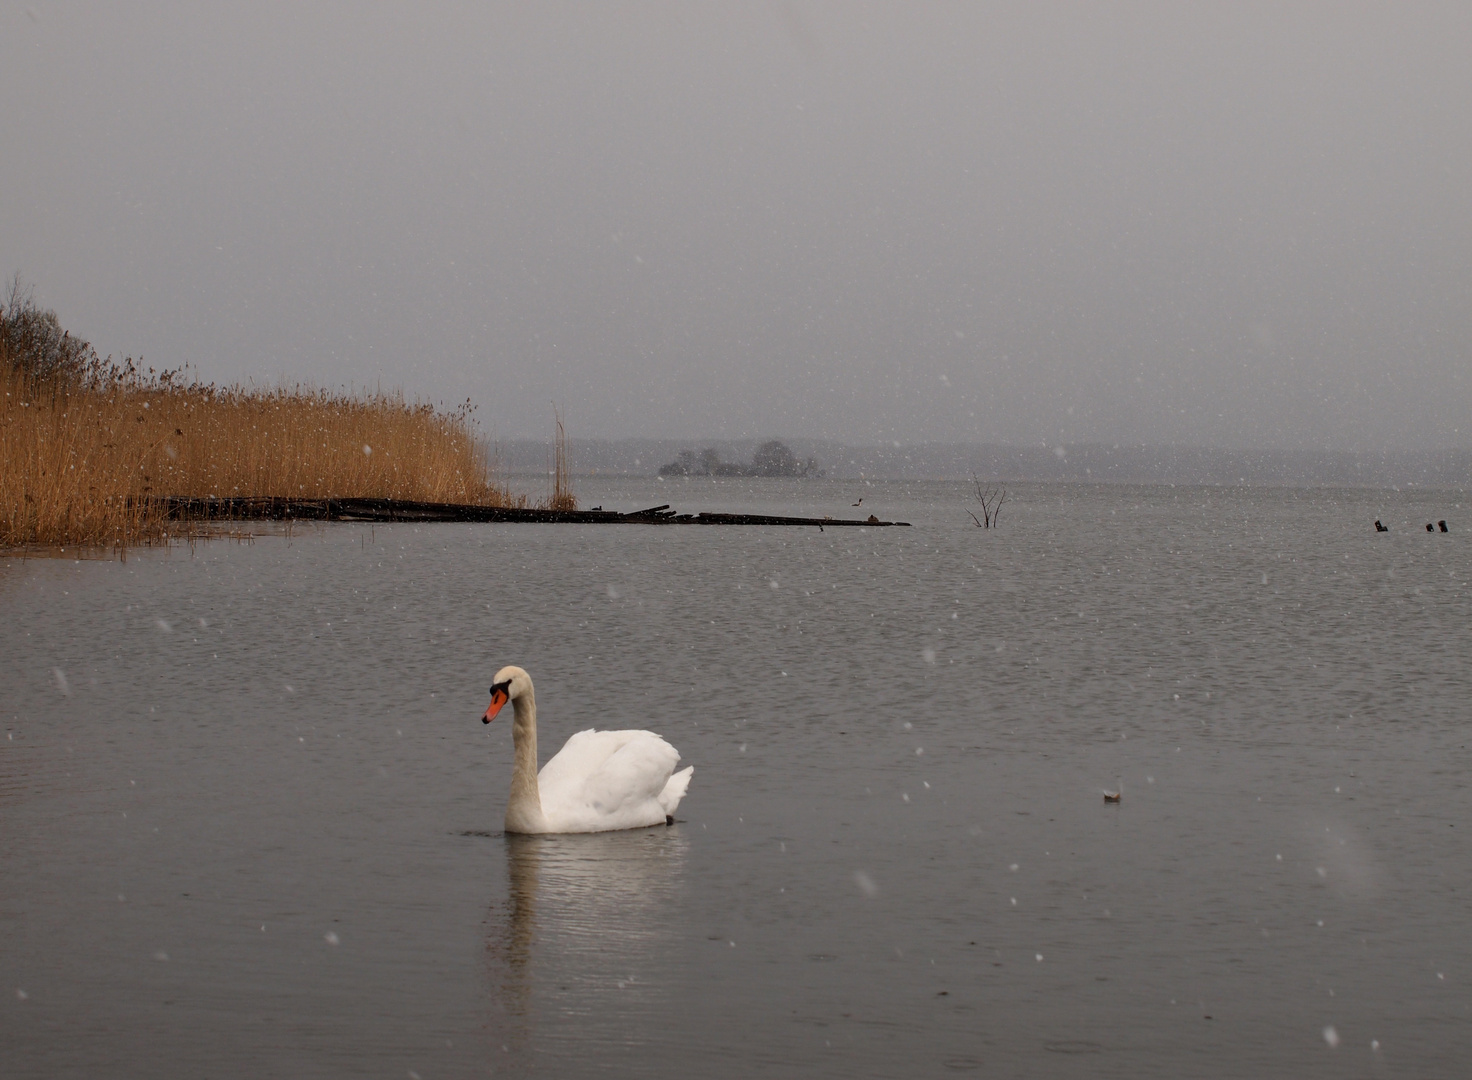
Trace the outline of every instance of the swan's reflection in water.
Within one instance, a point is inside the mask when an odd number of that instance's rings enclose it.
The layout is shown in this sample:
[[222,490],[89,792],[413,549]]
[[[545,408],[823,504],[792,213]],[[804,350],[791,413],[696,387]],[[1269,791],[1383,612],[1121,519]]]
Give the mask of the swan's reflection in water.
[[574,1075],[584,1069],[606,1067],[635,1053],[657,1029],[678,977],[681,897],[688,842],[677,826],[605,834],[504,837],[508,874],[506,897],[491,904],[486,951],[493,1003],[489,1026],[492,1062],[498,1058],[513,1072]]

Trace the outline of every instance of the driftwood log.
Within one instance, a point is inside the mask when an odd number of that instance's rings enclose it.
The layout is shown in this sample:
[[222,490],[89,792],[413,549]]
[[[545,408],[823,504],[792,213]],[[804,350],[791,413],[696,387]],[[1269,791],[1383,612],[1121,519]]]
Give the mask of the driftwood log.
[[877,527],[908,526],[908,522],[882,521],[871,515],[867,520],[719,513],[678,514],[666,504],[628,513],[601,510],[565,510],[514,508],[378,499],[310,499],[279,497],[174,497],[161,498],[170,519],[185,521],[294,520],[357,522],[495,522],[540,523],[740,525],[842,527],[866,526]]

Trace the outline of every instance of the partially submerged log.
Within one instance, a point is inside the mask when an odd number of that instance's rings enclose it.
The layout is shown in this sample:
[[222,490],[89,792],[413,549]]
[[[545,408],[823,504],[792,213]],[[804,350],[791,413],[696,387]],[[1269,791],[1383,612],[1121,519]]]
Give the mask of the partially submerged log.
[[842,527],[867,526],[877,527],[908,526],[907,522],[882,521],[872,515],[866,520],[721,513],[678,514],[666,504],[628,513],[601,510],[563,510],[499,507],[362,498],[332,499],[309,499],[282,497],[171,497],[160,498],[170,519],[188,521],[299,520],[385,523],[390,522],[501,522],[534,523],[740,525]]

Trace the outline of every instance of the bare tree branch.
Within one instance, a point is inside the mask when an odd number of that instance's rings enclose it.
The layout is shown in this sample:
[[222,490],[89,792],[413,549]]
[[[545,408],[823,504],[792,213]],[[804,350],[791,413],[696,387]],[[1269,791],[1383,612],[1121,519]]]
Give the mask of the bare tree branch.
[[997,524],[1001,506],[1005,499],[1007,492],[1005,484],[991,489],[984,488],[979,479],[973,474],[973,485],[976,499],[982,510],[982,516],[979,520],[975,514],[968,510],[968,514],[979,528],[989,529]]

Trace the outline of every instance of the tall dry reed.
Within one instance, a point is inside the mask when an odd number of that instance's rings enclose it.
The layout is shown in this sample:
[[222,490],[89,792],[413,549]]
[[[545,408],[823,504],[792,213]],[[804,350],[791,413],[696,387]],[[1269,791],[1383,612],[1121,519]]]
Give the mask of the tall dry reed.
[[555,435],[554,440],[555,463],[552,495],[547,504],[548,508],[554,510],[577,510],[577,501],[572,491],[570,470],[567,456],[565,431],[560,412],[554,406]]
[[125,545],[157,541],[179,526],[166,520],[155,500],[162,496],[373,497],[493,505],[519,503],[495,482],[485,451],[474,437],[467,407],[451,412],[406,402],[401,395],[332,393],[304,386],[279,389],[179,385],[169,376],[139,377],[131,371],[95,367],[89,379],[37,379],[0,367],[0,545]]

